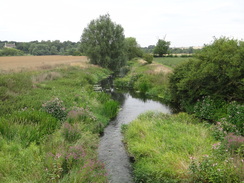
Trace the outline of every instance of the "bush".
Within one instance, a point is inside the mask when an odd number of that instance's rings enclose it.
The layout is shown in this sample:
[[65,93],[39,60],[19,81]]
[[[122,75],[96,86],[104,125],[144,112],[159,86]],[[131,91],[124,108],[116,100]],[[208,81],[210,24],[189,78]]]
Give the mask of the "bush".
[[50,114],[59,120],[61,120],[61,121],[65,119],[67,114],[66,110],[62,103],[64,102],[58,98],[55,98],[51,100],[46,102],[47,103],[42,104],[43,110],[48,113]]
[[177,103],[182,105],[183,103],[191,105],[204,96],[209,96],[222,99],[229,101],[234,101],[243,102],[244,98],[243,84],[244,72],[244,65],[243,61],[244,57],[244,42],[239,41],[235,40],[231,40],[227,38],[221,38],[215,40],[212,44],[204,47],[200,52],[196,54],[196,58],[186,63],[182,64],[175,68],[173,73],[170,78],[170,88],[172,96],[172,100]]
[[147,61],[148,64],[151,64],[153,60],[153,55],[149,54],[145,54],[147,53],[143,54],[143,58],[146,62]]

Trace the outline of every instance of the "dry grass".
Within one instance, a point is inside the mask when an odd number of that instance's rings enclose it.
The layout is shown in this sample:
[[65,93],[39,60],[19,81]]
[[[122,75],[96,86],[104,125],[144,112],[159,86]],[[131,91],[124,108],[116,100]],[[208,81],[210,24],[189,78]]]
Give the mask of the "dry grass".
[[[161,64],[156,63],[158,62],[152,62],[154,63],[147,65],[151,68],[146,72],[153,74],[157,74],[162,73],[167,74],[172,72],[172,69],[168,67]],[[137,61],[142,64],[147,64],[147,62],[145,60],[141,59]]]
[[16,72],[24,70],[41,70],[50,69],[57,66],[64,65],[69,65],[74,66],[74,65],[83,67],[87,67],[88,60],[86,56],[14,56],[12,57],[0,57],[0,71],[5,72],[10,72],[8,71]]

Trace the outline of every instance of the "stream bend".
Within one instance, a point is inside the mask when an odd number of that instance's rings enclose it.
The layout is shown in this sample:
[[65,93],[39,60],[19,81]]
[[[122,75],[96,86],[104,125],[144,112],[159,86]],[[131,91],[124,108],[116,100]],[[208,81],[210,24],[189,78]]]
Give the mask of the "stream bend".
[[98,151],[100,161],[104,162],[107,173],[108,171],[109,182],[114,183],[133,183],[132,167],[127,154],[123,143],[122,142],[121,125],[129,123],[135,119],[141,114],[147,111],[157,111],[165,113],[171,113],[169,107],[158,102],[151,100],[143,100],[136,98],[132,97],[129,93],[123,93],[119,94],[113,94],[119,96],[118,100],[121,104],[121,109],[118,114],[116,118],[105,128],[104,133],[100,140]]

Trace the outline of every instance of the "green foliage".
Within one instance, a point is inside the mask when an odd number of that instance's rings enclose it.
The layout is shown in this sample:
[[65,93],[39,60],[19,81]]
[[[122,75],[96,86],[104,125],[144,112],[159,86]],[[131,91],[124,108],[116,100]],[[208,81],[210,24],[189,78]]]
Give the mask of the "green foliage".
[[244,96],[243,80],[244,76],[244,65],[243,61],[244,53],[244,46],[243,42],[235,40],[231,40],[227,38],[222,38],[214,40],[213,44],[204,47],[200,52],[196,54],[196,58],[186,63],[180,65],[175,69],[173,74],[170,78],[170,87],[172,95],[172,100],[180,104],[192,104],[204,96],[212,96],[215,98],[220,98],[228,101],[232,101],[234,100],[238,101],[243,102]]
[[66,122],[63,124],[62,131],[62,135],[65,137],[63,138],[69,142],[74,142],[81,138],[81,132],[80,125],[76,124],[78,123],[71,124]]
[[228,133],[232,132],[239,135],[244,135],[244,130],[243,132],[244,126],[243,127],[244,113],[244,106],[239,104],[236,102],[226,103],[225,101],[217,99],[214,99],[208,96],[209,97],[204,97],[200,100],[195,103],[194,108],[194,114],[198,117],[204,119],[206,119],[212,121],[218,121],[216,128],[221,130],[219,136],[223,137]]
[[[38,42],[40,41],[22,42],[15,42],[16,46],[16,49],[8,48],[9,50],[4,50],[6,49],[0,50],[0,56],[19,56],[25,54],[44,55],[70,55],[77,56],[82,55],[80,48],[80,42],[75,42],[67,41],[61,42],[58,40],[51,41],[49,39],[48,41],[44,41]],[[0,41],[0,48],[4,46],[4,44],[9,42],[4,41]],[[2,51],[6,52],[7,54],[2,55]]]
[[11,141],[16,141],[23,145],[23,147],[25,147],[29,145],[33,142],[40,143],[42,138],[46,135],[49,134],[53,133],[53,132],[59,125],[56,119],[42,112],[38,111],[32,111],[28,110],[26,111],[16,112],[11,115],[7,115],[7,116],[1,118],[0,127],[0,134],[5,138]]
[[[226,159],[226,161],[219,161],[218,157],[208,156],[205,155],[202,160],[198,161],[193,159],[189,168],[191,172],[191,176],[192,182],[208,182],[217,183],[228,182],[239,183],[241,179],[236,173],[237,172],[235,164],[234,164],[232,159]],[[239,170],[243,167],[238,167]]]
[[55,98],[51,100],[46,102],[43,104],[42,105],[44,111],[50,114],[59,120],[61,120],[61,121],[65,119],[67,114],[66,110],[62,103],[64,102],[58,98]]
[[168,115],[161,113],[148,112],[141,115],[126,127],[123,128],[124,134],[124,139],[126,143],[129,154],[134,157],[135,161],[133,165],[135,178],[136,182],[189,182],[189,174],[190,156],[199,157],[205,154],[211,153],[211,148],[215,141],[208,128],[201,124],[199,120],[187,114],[183,113],[175,115]]
[[131,62],[127,62],[132,64],[128,67],[130,67],[130,70],[127,75],[121,78],[116,78],[114,82],[115,86],[121,89],[132,89],[146,95],[150,97],[157,97],[166,102],[170,101],[170,94],[168,88],[168,75],[162,72],[158,72],[160,73],[154,71],[155,67],[155,65],[141,63],[137,61],[133,61]]
[[23,93],[32,88],[32,83],[30,75],[26,73],[16,73],[14,74],[4,74],[0,75],[0,100],[4,101],[8,99]]
[[153,55],[149,54],[145,54],[147,53],[143,54],[143,58],[146,62],[147,61],[148,64],[151,64],[153,60]]
[[154,49],[153,53],[159,55],[159,57],[160,57],[164,56],[162,55],[168,53],[169,48],[170,44],[171,43],[161,39],[159,39],[157,43],[155,48]]
[[131,59],[138,57],[142,57],[142,52],[136,40],[136,38],[130,37],[126,38],[125,39],[125,44],[127,56],[129,60],[133,60]]
[[111,118],[115,117],[118,111],[118,106],[119,106],[118,102],[111,100],[107,101],[104,103],[103,111],[103,114],[108,117]]
[[125,65],[126,60],[125,45],[125,39],[122,27],[113,22],[108,14],[101,16],[97,19],[90,22],[87,28],[85,28],[83,32],[81,37],[81,41],[82,51],[90,58],[90,62],[93,64],[99,65],[103,67],[108,68],[113,71],[117,71],[120,68]]
[[169,58],[171,57],[164,57],[158,58],[160,57],[155,57],[154,60],[155,62],[168,66],[172,68],[174,68],[178,65],[180,64],[188,61],[188,59],[179,57]]
[[[29,49],[31,54],[34,55],[49,55],[51,54],[49,48],[50,47],[46,44],[42,44],[44,43],[40,44],[31,44],[30,48]],[[54,47],[52,51],[53,53],[54,49]]]
[[[112,110],[114,116],[118,105],[114,105],[108,94],[93,91],[93,84],[110,74],[108,70],[93,66],[83,69],[79,67],[65,67],[49,71],[42,71],[5,74],[0,75],[1,88],[4,88],[11,97],[5,97],[0,99],[0,176],[0,182],[6,183],[11,182],[83,182],[83,180],[90,182],[106,182],[107,178],[103,165],[97,161],[97,154],[98,138],[99,134],[109,122]],[[62,124],[60,119],[63,119],[67,112],[68,114],[66,119]],[[103,114],[107,111],[107,114]]]
[[0,56],[20,56],[24,55],[24,52],[20,50],[13,48],[4,48],[0,50]]

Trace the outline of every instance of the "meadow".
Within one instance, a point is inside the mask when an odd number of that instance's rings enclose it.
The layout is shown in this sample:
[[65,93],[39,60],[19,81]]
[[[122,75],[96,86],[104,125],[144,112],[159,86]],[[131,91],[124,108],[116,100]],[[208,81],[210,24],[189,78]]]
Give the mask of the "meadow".
[[185,57],[158,57],[154,58],[155,63],[156,62],[172,68],[175,68],[176,66],[189,60],[189,58]]
[[[93,91],[93,85],[102,79],[108,76],[111,72],[105,69],[95,66],[76,62],[77,66],[63,65],[57,67],[36,69],[23,72],[5,72],[0,75],[0,178],[0,182],[6,183],[15,182],[98,182],[102,183],[107,182],[107,176],[102,163],[98,161],[96,152],[99,140],[99,135],[112,117],[116,115],[118,107],[118,103],[112,100],[107,94]],[[77,61],[84,57],[76,57]],[[25,65],[24,60],[20,65]],[[64,62],[67,63],[67,56]],[[30,59],[36,57],[27,57]],[[7,59],[14,59],[10,57]]]

